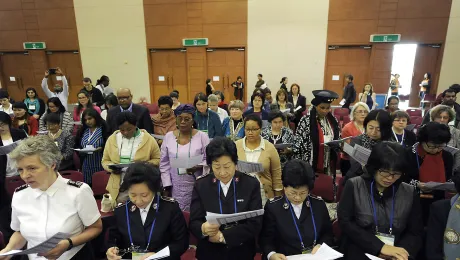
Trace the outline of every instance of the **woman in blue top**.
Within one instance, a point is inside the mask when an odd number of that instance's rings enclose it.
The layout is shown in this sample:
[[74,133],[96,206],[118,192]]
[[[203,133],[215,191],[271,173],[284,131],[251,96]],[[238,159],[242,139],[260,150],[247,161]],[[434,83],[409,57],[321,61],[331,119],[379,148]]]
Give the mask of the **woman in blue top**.
[[37,120],[44,114],[45,110],[45,104],[43,100],[39,98],[37,93],[35,89],[33,88],[28,88],[26,91],[26,99],[25,97],[24,102],[28,108],[27,112]]
[[230,116],[224,119],[222,126],[222,130],[225,136],[229,138],[234,141],[236,141],[244,137],[245,135],[243,117],[244,103],[240,100],[235,100],[230,103],[229,107]]
[[196,129],[203,132],[207,133],[209,138],[213,138],[219,136],[223,136],[222,125],[218,114],[208,109],[208,97],[203,93],[198,93],[195,97],[194,102],[194,106],[197,110],[195,113],[194,120],[196,124],[197,128]]
[[97,151],[89,152],[79,152],[82,164],[82,171],[84,175],[84,182],[91,186],[92,182],[92,175],[96,172],[104,170],[101,163],[104,148],[109,134],[107,125],[98,112],[92,108],[87,108],[83,113],[81,119],[82,127],[77,134],[75,144],[75,148],[81,149],[88,148],[93,148]]
[[367,83],[364,87],[363,92],[359,94],[359,102],[363,102],[367,104],[370,109],[372,110],[378,105],[376,102],[376,93],[373,92],[373,86],[371,83]]

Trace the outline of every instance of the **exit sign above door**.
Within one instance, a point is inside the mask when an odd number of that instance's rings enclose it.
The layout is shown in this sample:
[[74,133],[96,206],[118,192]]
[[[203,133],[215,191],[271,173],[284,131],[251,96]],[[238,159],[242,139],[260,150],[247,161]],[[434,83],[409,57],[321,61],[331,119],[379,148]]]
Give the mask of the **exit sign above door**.
[[370,35],[370,42],[383,43],[385,43],[400,42],[401,34],[372,34],[374,35]]
[[24,42],[23,45],[24,49],[46,49],[46,45],[45,42]]
[[208,44],[208,38],[194,38],[190,39],[183,39],[183,46],[189,47],[198,46],[207,46]]

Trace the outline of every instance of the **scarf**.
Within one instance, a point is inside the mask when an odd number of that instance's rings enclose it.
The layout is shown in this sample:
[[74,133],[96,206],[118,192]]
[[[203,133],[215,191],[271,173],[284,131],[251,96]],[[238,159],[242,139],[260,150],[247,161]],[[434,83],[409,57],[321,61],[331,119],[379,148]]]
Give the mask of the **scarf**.
[[154,130],[155,134],[161,135],[165,135],[170,131],[172,131],[176,129],[176,119],[174,113],[174,111],[171,111],[171,113],[168,117],[164,118],[162,118],[161,114],[158,114],[152,117],[152,121],[154,126]]
[[[228,136],[232,141],[236,141],[241,138],[238,137],[238,135],[239,131],[243,128],[244,124],[242,120],[235,120],[231,118],[230,117],[229,124],[230,132],[230,136]],[[239,123],[237,125],[235,129],[235,121]]]
[[445,258],[443,259],[450,260],[456,260],[460,255],[460,198],[458,194],[450,200],[452,206],[450,210],[448,219],[446,227],[444,234],[444,252]]
[[430,154],[426,153],[421,144],[417,148],[418,155],[423,158],[423,162],[419,166],[419,181],[423,182],[427,182],[431,181],[434,182],[445,183],[446,179],[444,163],[443,157],[441,152],[437,154]]
[[380,141],[376,141],[372,139],[366,134],[362,134],[360,137],[360,138],[362,142],[361,146],[365,147],[364,148],[372,150],[372,148]]

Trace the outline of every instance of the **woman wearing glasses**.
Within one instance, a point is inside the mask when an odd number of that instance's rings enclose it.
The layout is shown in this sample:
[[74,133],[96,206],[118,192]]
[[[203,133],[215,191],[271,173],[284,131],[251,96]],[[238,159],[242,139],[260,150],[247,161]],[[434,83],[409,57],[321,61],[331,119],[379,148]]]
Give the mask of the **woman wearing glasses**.
[[115,217],[115,223],[114,227],[109,234],[109,248],[106,253],[108,260],[133,259],[140,257],[144,259],[168,246],[170,250],[170,257],[166,259],[176,260],[180,260],[180,256],[187,250],[189,242],[189,238],[186,222],[177,202],[172,198],[160,196],[161,186],[161,176],[158,168],[151,164],[143,162],[139,162],[131,165],[128,169],[123,182],[120,188],[121,191],[128,191],[129,196],[129,200],[124,204],[119,205],[114,211]]
[[390,140],[400,143],[403,147],[412,147],[416,142],[416,137],[415,133],[406,129],[407,126],[410,122],[410,118],[408,114],[404,111],[396,111],[391,115],[392,123],[392,131],[393,135]]
[[264,255],[270,260],[284,260],[289,255],[295,255],[305,253],[316,253],[322,243],[333,245],[333,240],[332,225],[325,202],[320,198],[310,195],[310,191],[314,188],[315,174],[312,168],[308,163],[301,160],[296,159],[288,162],[283,169],[282,179],[283,183],[285,196],[277,197],[269,201],[265,207],[263,226],[259,241]]
[[417,254],[422,246],[423,224],[419,196],[413,187],[400,181],[408,167],[406,153],[400,144],[393,142],[382,142],[374,146],[365,166],[365,174],[351,179],[346,183],[338,208],[338,219],[342,232],[342,240],[341,247],[345,260],[364,260],[369,259],[365,253],[387,259],[405,260],[412,259],[418,259]]
[[212,169],[211,173],[198,178],[193,189],[192,201],[190,209],[190,231],[195,237],[199,238],[195,257],[200,260],[245,260],[254,259],[256,251],[256,237],[259,233],[262,225],[262,216],[253,217],[248,219],[220,226],[206,221],[207,212],[222,214],[230,214],[258,210],[262,208],[259,184],[257,179],[236,170],[238,159],[236,144],[228,138],[220,137],[212,140],[206,148],[206,155],[207,163]]
[[[202,175],[205,169],[204,167],[206,160],[205,149],[209,142],[208,134],[194,129],[194,116],[196,112],[195,108],[187,104],[182,104],[174,110],[176,117],[177,130],[169,132],[165,135],[161,149],[160,169],[163,187],[167,195],[172,197],[178,201],[181,210],[185,211],[189,211],[193,187],[196,177]],[[189,161],[191,157],[195,157],[203,155],[201,163],[190,168],[175,168],[171,161],[184,161]]]
[[261,136],[263,138],[276,146],[276,145],[285,144],[290,146],[282,148],[277,148],[280,158],[281,166],[282,168],[291,157],[292,153],[291,147],[294,142],[294,135],[291,129],[285,126],[284,126],[287,119],[285,114],[278,110],[272,110],[269,114],[269,120],[270,125],[262,129]]

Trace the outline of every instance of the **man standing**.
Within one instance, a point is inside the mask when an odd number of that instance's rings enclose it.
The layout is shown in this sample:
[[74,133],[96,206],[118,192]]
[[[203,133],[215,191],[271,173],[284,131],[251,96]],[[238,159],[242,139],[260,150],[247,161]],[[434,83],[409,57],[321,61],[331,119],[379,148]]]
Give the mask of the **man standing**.
[[[440,104],[445,105],[450,107],[454,110],[456,117],[455,115],[455,120],[449,123],[449,125],[453,125],[454,127],[458,127],[460,122],[460,105],[456,103],[456,96],[457,92],[455,89],[449,88],[442,93],[442,103]],[[426,123],[430,122],[430,111],[429,111],[424,116],[422,124],[426,124]]]
[[347,75],[345,79],[347,83],[347,84],[344,89],[344,92],[342,101],[340,103],[342,106],[342,108],[346,108],[349,109],[350,104],[354,102],[356,99],[356,91],[353,82],[353,77],[350,73],[350,75]]
[[48,87],[48,78],[50,74],[49,70],[45,71],[45,76],[42,81],[41,87],[45,94],[48,98],[57,97],[58,97],[64,107],[65,107],[66,111],[68,111],[68,104],[69,88],[67,80],[61,69],[58,67],[55,69],[55,73],[57,77],[61,77],[62,82],[63,86],[58,85],[55,85],[53,92],[50,91]]
[[116,119],[118,114],[128,111],[136,114],[138,121],[137,127],[141,129],[145,129],[149,133],[153,134],[153,124],[150,117],[148,109],[143,106],[136,104],[132,103],[132,95],[130,89],[126,88],[122,88],[117,91],[117,98],[120,105],[112,107],[108,112],[107,119],[106,120],[109,126],[111,133],[115,132],[118,128],[117,121]]

